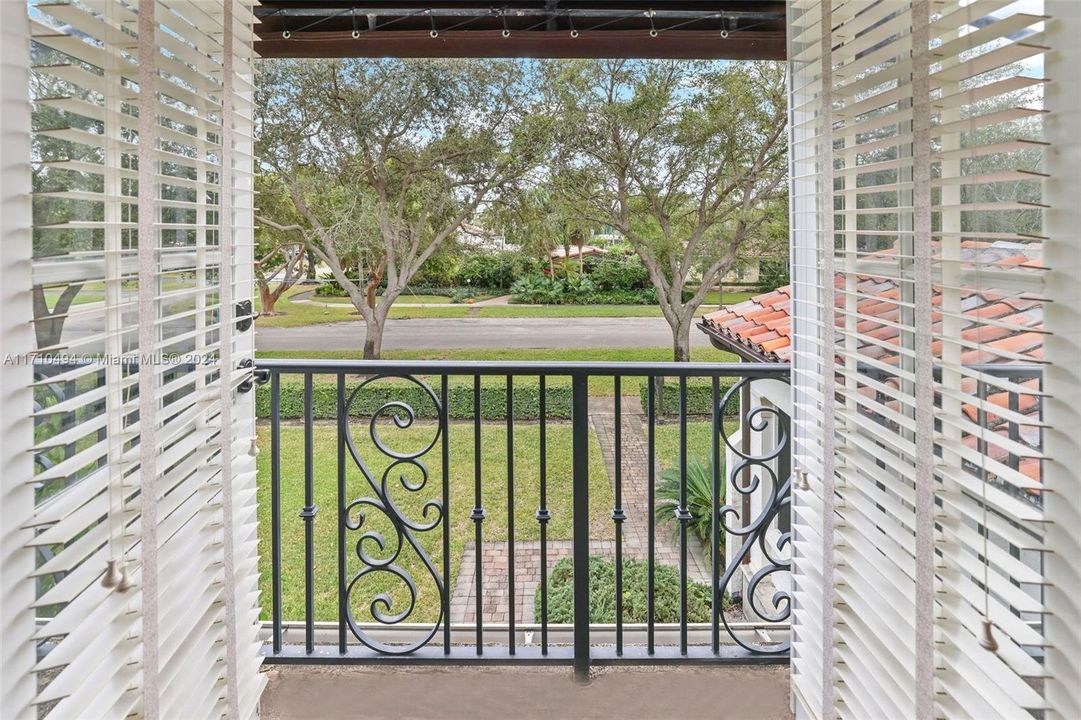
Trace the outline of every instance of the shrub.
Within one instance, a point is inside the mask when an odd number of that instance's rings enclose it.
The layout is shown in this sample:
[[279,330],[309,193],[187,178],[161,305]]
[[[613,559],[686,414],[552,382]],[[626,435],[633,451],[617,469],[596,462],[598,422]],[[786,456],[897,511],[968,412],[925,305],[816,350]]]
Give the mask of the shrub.
[[468,288],[457,288],[450,297],[451,303],[458,304],[463,303],[470,299],[475,297],[476,294]]
[[640,258],[636,255],[609,255],[597,261],[591,270],[589,276],[598,289],[605,291],[627,291],[651,288],[648,273]]
[[518,279],[511,288],[512,300],[516,302],[532,304],[561,304],[564,295],[563,288],[563,281],[552,278],[542,274],[531,274]]
[[[695,456],[687,459],[686,473],[687,507],[692,517],[688,524],[688,530],[702,542],[707,556],[711,550],[712,518],[713,509],[723,505],[725,489],[723,459],[719,479],[719,495],[715,505],[712,496],[712,460],[705,462]],[[679,523],[675,518],[675,510],[679,504],[681,493],[680,469],[677,462],[674,466],[668,467],[661,473],[661,482],[657,489],[658,502],[655,507],[655,518],[660,523],[671,523],[674,535],[678,535]],[[724,553],[724,533],[719,531],[719,552]]]
[[517,303],[544,304],[654,304],[656,299],[655,292],[652,288],[625,290],[599,290],[589,275],[571,275],[561,281],[542,274],[522,276],[511,288],[512,300]]
[[435,253],[421,266],[411,279],[411,284],[418,286],[451,286],[457,284],[461,264],[456,252],[444,250]]
[[347,293],[344,289],[331,274],[326,274],[320,277],[321,283],[315,290],[314,294],[318,296],[329,297],[347,297]]
[[[378,382],[368,386],[354,401],[350,411],[353,416],[368,416],[388,401],[403,402],[411,406],[419,419],[435,419],[437,415],[431,399],[421,388],[411,383]],[[301,380],[283,379],[280,385],[280,418],[285,419],[297,419],[304,417],[304,388]],[[336,419],[338,401],[335,383],[316,383],[313,387],[313,418],[318,419]],[[539,418],[539,387],[515,386],[513,398],[515,419],[530,420]],[[472,419],[474,406],[472,386],[449,386],[448,391],[448,411],[451,419]],[[569,419],[571,415],[571,387],[546,387],[546,417],[556,419]],[[481,419],[490,420],[506,419],[505,391],[500,387],[481,391]],[[271,413],[270,398],[270,385],[258,386],[256,397],[256,416],[269,419]],[[347,382],[347,396],[356,387],[356,383]],[[438,395],[438,387],[433,385],[433,389]]]
[[[692,381],[687,382],[686,406],[688,415],[712,416],[712,384],[708,381]],[[679,386],[677,381],[664,382],[663,388],[657,396],[657,406],[655,410],[657,415],[677,415],[679,411]],[[726,392],[737,382],[738,378],[722,377],[719,381],[719,394],[722,401]],[[647,406],[648,390],[648,383],[642,383],[640,390],[640,397],[643,409]],[[728,410],[735,412],[736,401],[731,399]]]
[[[615,583],[615,562],[599,557],[589,557],[590,583],[590,623],[614,623],[616,618]],[[623,621],[629,623],[643,623],[647,621],[648,609],[648,563],[641,561],[623,559]],[[548,620],[553,623],[573,623],[573,564],[571,558],[564,558],[555,564],[548,578]],[[654,579],[655,620],[659,623],[679,623],[680,593],[680,580],[678,570],[671,566],[656,564]],[[711,618],[711,591],[707,585],[688,580],[688,622],[709,622]],[[535,618],[541,618],[541,593],[537,592],[535,599]],[[723,606],[727,609],[730,603],[727,598]]]
[[596,287],[590,278],[583,274],[570,275],[563,281],[562,288],[565,297],[564,302],[571,303],[576,302],[591,302],[596,292]]
[[505,289],[511,286],[518,277],[539,271],[540,265],[537,260],[517,252],[503,251],[501,252],[477,252],[470,255],[461,263],[457,278],[458,284]]

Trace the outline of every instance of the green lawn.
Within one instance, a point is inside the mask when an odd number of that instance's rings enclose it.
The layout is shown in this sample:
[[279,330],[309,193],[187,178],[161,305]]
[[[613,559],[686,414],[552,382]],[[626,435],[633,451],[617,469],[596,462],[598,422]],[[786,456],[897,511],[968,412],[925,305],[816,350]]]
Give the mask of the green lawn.
[[[666,362],[672,359],[671,350],[666,348],[589,348],[585,349],[480,349],[389,351],[383,353],[383,360],[505,361],[514,362],[523,361],[556,362],[570,361],[617,362]],[[258,351],[258,359],[359,359],[359,353],[351,351],[296,350],[292,351]],[[710,347],[694,347],[692,351],[692,360],[698,362],[735,362],[739,359],[733,354]],[[594,377],[589,382],[590,396],[611,397],[614,392],[614,380],[609,377]],[[621,390],[623,395],[637,395],[645,377],[627,377],[622,380]],[[505,378],[496,376],[482,377],[482,386],[487,387],[505,387]],[[566,377],[552,377],[547,380],[549,386],[570,385],[570,379]],[[537,378],[524,377],[515,379],[515,385],[537,386]],[[472,377],[460,376],[449,379],[450,384],[472,384]],[[315,382],[334,382],[333,377],[315,375]],[[430,382],[438,383],[438,378],[425,378]]]
[[[678,467],[679,453],[679,424],[669,419],[657,424],[655,439],[655,452],[662,469]],[[712,422],[708,420],[694,419],[687,422],[687,436],[688,458],[696,457],[706,465],[710,462],[712,455]],[[738,431],[739,424],[737,420],[730,418],[724,422],[725,432],[730,434]],[[723,438],[719,439],[722,462],[726,448]],[[738,447],[739,438],[735,437],[732,442]]]
[[[289,301],[293,295],[311,289],[305,286],[297,286],[286,292],[276,303],[276,311],[280,314],[270,317],[258,317],[256,321],[257,327],[296,327],[335,322],[352,321],[361,321],[351,303],[342,298],[312,298],[312,302],[296,303]],[[392,307],[389,317],[397,319],[430,318],[450,318],[465,317],[469,308],[465,305],[452,305],[448,302],[445,307],[429,307],[425,308],[405,307]],[[256,311],[260,311],[260,304],[257,297],[255,304]],[[400,302],[409,302],[403,298]]]
[[[531,318],[620,317],[662,317],[659,305],[558,305],[544,306],[498,305],[477,307],[464,304],[451,304],[447,297],[422,295],[414,296],[406,294],[398,298],[400,304],[426,303],[445,305],[444,307],[392,307],[390,314],[391,319],[451,318],[473,317],[486,318]],[[290,298],[298,293],[310,291],[310,286],[296,286],[285,293],[276,305],[278,316],[257,318],[256,322],[259,327],[294,327],[360,319],[347,298],[310,296],[311,302],[291,302]],[[750,292],[724,293],[724,304],[736,304],[754,295]],[[698,315],[714,311],[718,304],[717,292],[710,292]],[[257,297],[256,310],[260,309]]]
[[[313,434],[315,503],[320,509],[315,521],[315,612],[317,620],[337,620],[337,470],[336,427],[318,424]],[[288,620],[304,619],[304,522],[297,516],[304,503],[303,427],[288,424],[281,429],[283,617]],[[474,502],[473,424],[456,422],[450,426],[450,508],[451,588],[456,578],[464,545],[474,537],[474,523],[468,518]],[[483,525],[484,540],[507,540],[506,426],[500,422],[481,427],[483,503],[488,515]],[[534,516],[539,500],[539,425],[520,423],[515,426],[515,540],[539,540],[538,524]],[[548,528],[550,539],[571,539],[571,427],[553,422],[547,428],[548,504],[553,516]],[[430,472],[427,484],[418,492],[406,492],[397,476],[404,475],[412,486],[422,479],[416,467],[399,465],[388,478],[392,500],[415,522],[428,523],[435,519],[434,511],[423,514],[424,503],[441,498],[442,466],[439,444],[423,458]],[[258,458],[260,564],[264,619],[271,615],[270,427],[261,424],[257,430],[262,451]],[[591,536],[606,537],[610,534],[612,493],[596,438],[590,437]],[[353,613],[359,622],[370,621],[370,604],[379,592],[387,592],[394,603],[389,613],[401,612],[409,598],[405,585],[386,572],[373,572],[353,597]],[[435,585],[414,550],[408,544],[397,562],[416,580],[418,595],[410,621],[432,621],[438,616],[439,598]],[[375,539],[364,542],[364,550],[371,556],[386,558],[397,550],[394,528],[377,510],[367,507],[367,520],[362,530],[347,531],[348,578],[361,568],[355,545],[365,530],[378,531],[385,539],[386,551],[381,553]],[[381,425],[382,438],[398,452],[416,452],[435,436],[436,425],[420,422],[403,430]],[[367,434],[367,423],[353,426],[358,452],[379,482],[391,462],[376,451]],[[431,531],[414,534],[441,573],[443,558],[441,526]],[[373,495],[356,466],[347,457],[347,499]]]

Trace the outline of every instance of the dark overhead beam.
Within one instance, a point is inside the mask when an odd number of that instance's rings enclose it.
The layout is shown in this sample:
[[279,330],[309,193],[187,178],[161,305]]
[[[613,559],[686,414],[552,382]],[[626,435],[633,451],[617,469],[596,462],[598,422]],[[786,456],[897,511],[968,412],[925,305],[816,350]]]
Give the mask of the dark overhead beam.
[[644,30],[583,31],[574,39],[567,31],[511,32],[507,38],[498,30],[458,31],[441,32],[434,38],[426,31],[376,31],[353,38],[350,31],[292,32],[287,40],[279,33],[261,35],[254,48],[261,57],[459,57],[483,58],[506,57],[567,58],[716,59],[747,60],[751,59],[784,60],[786,55],[785,31],[733,31],[723,40],[716,31],[680,31],[662,32],[653,38]]
[[307,7],[288,7],[264,4],[255,8],[256,16],[262,18],[297,18],[304,22],[322,18],[347,18],[353,15],[377,15],[390,18],[423,17],[449,18],[472,17],[543,18],[576,17],[586,18],[590,17],[607,19],[648,17],[650,12],[657,19],[728,19],[758,21],[784,21],[784,12],[772,12],[737,10],[653,9],[647,11],[623,8],[565,8],[554,5],[544,8],[504,8],[488,6],[468,7],[396,7],[356,5],[340,8],[319,6]]

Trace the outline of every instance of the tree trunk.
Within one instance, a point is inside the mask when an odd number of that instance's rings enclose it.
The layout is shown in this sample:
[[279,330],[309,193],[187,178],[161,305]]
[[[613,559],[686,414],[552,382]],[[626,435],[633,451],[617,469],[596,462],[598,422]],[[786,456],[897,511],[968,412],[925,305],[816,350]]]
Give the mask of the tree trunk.
[[266,316],[272,316],[277,314],[275,308],[276,302],[280,295],[271,291],[269,285],[259,285],[261,308],[261,315]]
[[370,360],[379,359],[381,354],[381,347],[385,322],[385,318],[381,318],[374,312],[371,320],[366,321],[366,331],[365,340],[363,348],[363,359]]
[[675,362],[690,362],[690,329],[692,323],[681,319],[680,322],[672,327],[674,359]]

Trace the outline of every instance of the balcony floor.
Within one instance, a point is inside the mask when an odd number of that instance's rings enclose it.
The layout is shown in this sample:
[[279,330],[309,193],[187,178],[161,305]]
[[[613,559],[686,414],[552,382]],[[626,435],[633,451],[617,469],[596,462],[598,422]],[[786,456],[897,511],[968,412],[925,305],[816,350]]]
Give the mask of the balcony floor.
[[369,720],[496,720],[515,719],[576,720],[617,718],[621,720],[705,720],[710,718],[770,720],[789,719],[789,667],[726,666],[708,668],[684,666],[614,667],[595,668],[590,684],[575,684],[569,667],[506,666],[494,667],[449,666],[445,667],[299,666],[267,666],[269,681],[260,706],[263,720],[362,718]]

